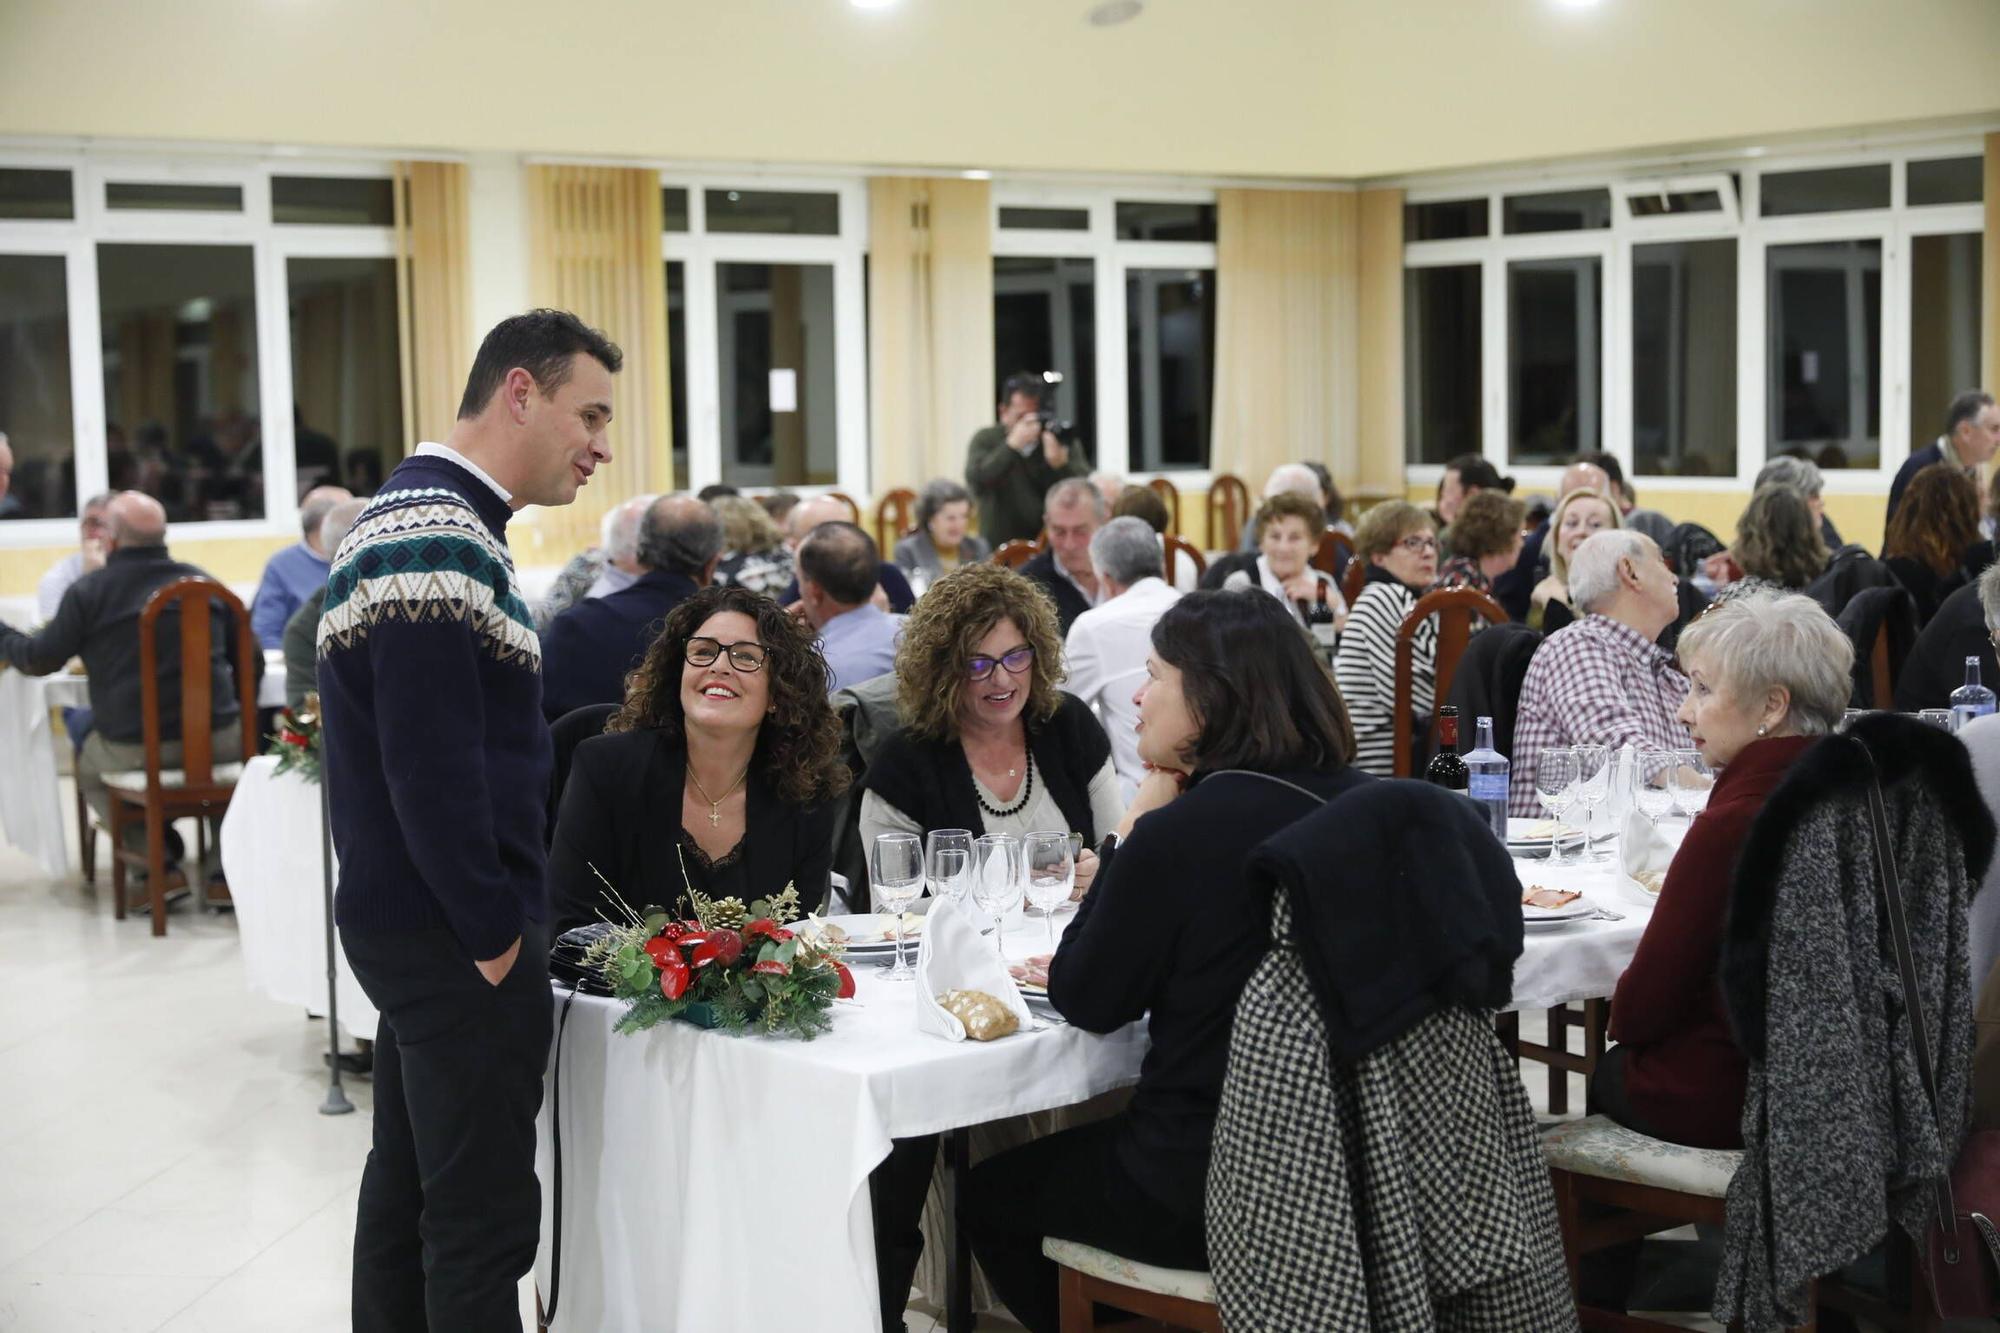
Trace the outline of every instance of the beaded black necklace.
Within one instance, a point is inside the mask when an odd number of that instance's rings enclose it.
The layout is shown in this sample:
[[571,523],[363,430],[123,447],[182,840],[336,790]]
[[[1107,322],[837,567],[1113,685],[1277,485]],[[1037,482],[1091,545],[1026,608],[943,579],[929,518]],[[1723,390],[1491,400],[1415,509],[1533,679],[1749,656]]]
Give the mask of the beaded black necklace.
[[1029,802],[1032,796],[1035,770],[1031,752],[1026,759],[1026,773],[1021,795],[1014,805],[1004,810],[995,808],[986,802],[975,777],[975,798],[984,813],[994,818],[1005,818],[1019,813]]

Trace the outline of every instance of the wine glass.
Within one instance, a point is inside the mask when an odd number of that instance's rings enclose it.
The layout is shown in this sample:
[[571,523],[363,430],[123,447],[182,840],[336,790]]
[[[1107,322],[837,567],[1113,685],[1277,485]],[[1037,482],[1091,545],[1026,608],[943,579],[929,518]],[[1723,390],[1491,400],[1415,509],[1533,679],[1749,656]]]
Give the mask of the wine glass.
[[1023,844],[1020,838],[1011,834],[984,834],[974,842],[974,864],[971,886],[971,895],[977,907],[993,918],[997,952],[1004,958],[1001,946],[1004,915],[1020,902],[1023,890],[1024,868]]
[[1567,748],[1553,748],[1540,750],[1535,778],[1536,794],[1542,805],[1553,817],[1549,863],[1556,866],[1563,863],[1560,853],[1560,837],[1562,830],[1562,817],[1576,795],[1577,764],[1575,750]]
[[962,902],[969,891],[972,862],[973,833],[963,829],[937,829],[929,833],[927,863],[928,881],[933,894],[954,902]]
[[1696,750],[1676,751],[1670,781],[1671,798],[1691,825],[1695,816],[1706,808],[1714,779],[1712,771]]
[[895,916],[895,956],[893,964],[884,966],[884,980],[907,981],[915,975],[905,961],[903,915],[921,894],[925,883],[925,870],[922,840],[914,833],[892,832],[877,835],[872,849],[870,867],[872,884],[878,905]]
[[1673,797],[1669,785],[1675,752],[1649,747],[1640,755],[1640,765],[1634,776],[1634,795],[1637,806],[1653,826],[1657,827],[1659,819],[1673,809]]
[[1586,862],[1600,862],[1605,856],[1591,847],[1590,832],[1593,821],[1591,812],[1609,797],[1610,749],[1599,744],[1583,744],[1575,747],[1577,774],[1575,801],[1585,808],[1581,821],[1585,837],[1581,859]]
[[1027,872],[1026,898],[1044,915],[1051,952],[1057,946],[1052,920],[1058,908],[1069,900],[1074,886],[1075,861],[1072,840],[1067,832],[1037,832],[1028,833],[1023,846]]

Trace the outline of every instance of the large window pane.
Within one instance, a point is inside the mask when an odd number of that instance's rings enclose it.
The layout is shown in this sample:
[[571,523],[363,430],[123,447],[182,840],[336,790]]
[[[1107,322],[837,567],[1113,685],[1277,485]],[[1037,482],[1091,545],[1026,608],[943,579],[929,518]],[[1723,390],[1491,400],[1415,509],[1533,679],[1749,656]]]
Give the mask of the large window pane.
[[839,235],[839,194],[832,193],[708,189],[705,193],[706,231],[717,233],[739,233],[817,235]]
[[1982,262],[1980,233],[1962,233],[1912,237],[1910,329],[1910,449],[1919,450],[1939,435],[1948,402],[1953,395],[1981,383],[1979,367]]
[[1064,377],[1055,392],[1054,410],[1058,417],[1075,423],[1077,435],[1093,460],[1097,459],[1096,352],[1094,262],[1087,258],[997,257],[994,262],[995,387],[1010,373],[1057,371]]
[[998,224],[1001,229],[1036,230],[1088,231],[1090,224],[1089,209],[1078,208],[1003,206],[998,209]]
[[1508,264],[1508,340],[1509,462],[1517,465],[1562,464],[1578,453],[1598,449],[1601,393],[1601,261],[1593,256],[1515,261]]
[[716,267],[722,482],[740,486],[827,484],[836,482],[835,335],[833,267],[828,264],[719,263]]
[[1890,164],[1881,163],[1849,167],[1825,168],[1764,174],[1760,179],[1761,214],[1766,217],[1890,207]]
[[663,230],[672,233],[686,233],[689,229],[689,191],[684,187],[662,187],[662,200]]
[[65,260],[60,256],[0,255],[0,430],[5,432],[14,459],[5,494],[0,496],[0,519],[67,517],[76,513],[69,329]]
[[1641,474],[1681,476],[1733,476],[1736,471],[1736,381],[1737,249],[1735,240],[1717,239],[1633,246],[1632,253],[1632,414],[1634,471]]
[[402,417],[395,262],[386,258],[293,258],[287,264],[294,411],[296,484],[299,494],[323,482],[345,485],[359,495],[372,494],[395,459],[401,457]]
[[685,487],[689,475],[686,360],[687,356],[687,341],[685,281],[685,263],[677,260],[666,263],[670,406],[673,467],[676,483]]
[[1480,452],[1482,435],[1481,268],[1476,264],[1407,269],[1405,307],[1407,460],[1413,464],[1440,464],[1459,454]]
[[1881,243],[1876,239],[1771,246],[1767,251],[1767,394],[1770,454],[1801,447],[1823,468],[1876,468],[1880,454]]
[[100,244],[97,254],[110,482],[112,489],[139,489],[160,499],[174,522],[262,517],[264,510],[253,256],[249,246]]
[[1131,466],[1140,472],[1208,467],[1214,365],[1216,280],[1213,270],[1130,269],[1127,273],[1128,422]]

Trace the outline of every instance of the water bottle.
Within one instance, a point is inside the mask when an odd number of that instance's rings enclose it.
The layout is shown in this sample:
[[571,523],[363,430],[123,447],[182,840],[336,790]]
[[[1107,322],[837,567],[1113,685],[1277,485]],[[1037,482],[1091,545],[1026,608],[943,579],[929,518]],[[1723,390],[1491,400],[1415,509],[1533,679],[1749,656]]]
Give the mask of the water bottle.
[[1489,715],[1476,718],[1475,748],[1462,757],[1469,774],[1467,794],[1482,807],[1496,836],[1504,843],[1508,835],[1508,802],[1510,775],[1510,761],[1494,749],[1493,720]]
[[1965,661],[1965,684],[1950,694],[1952,729],[1955,733],[1966,724],[1980,717],[1995,713],[1995,692],[1981,684],[1979,660],[1977,656],[1966,656]]

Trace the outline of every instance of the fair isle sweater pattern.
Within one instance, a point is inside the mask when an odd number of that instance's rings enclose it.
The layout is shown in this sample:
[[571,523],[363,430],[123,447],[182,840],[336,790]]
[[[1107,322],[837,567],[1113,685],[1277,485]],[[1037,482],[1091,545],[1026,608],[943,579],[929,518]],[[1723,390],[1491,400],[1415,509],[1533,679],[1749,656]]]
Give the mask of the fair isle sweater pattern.
[[472,507],[456,492],[438,486],[385,492],[370,502],[336,553],[318,633],[319,656],[357,646],[380,622],[464,623],[496,659],[540,671],[540,646],[530,609],[519,594],[510,554]]

